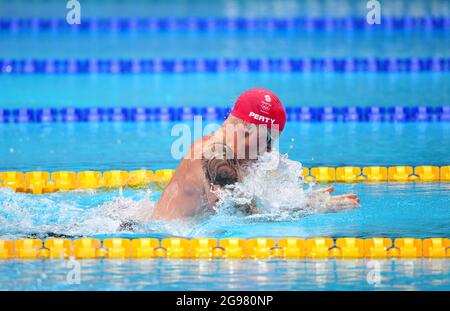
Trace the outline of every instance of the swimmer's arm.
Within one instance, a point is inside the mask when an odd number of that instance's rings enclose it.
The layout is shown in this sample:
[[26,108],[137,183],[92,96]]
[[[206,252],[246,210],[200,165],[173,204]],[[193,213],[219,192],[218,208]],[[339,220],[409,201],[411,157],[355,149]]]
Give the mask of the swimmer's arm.
[[330,213],[337,212],[341,211],[360,207],[359,202],[359,198],[354,194],[347,194],[332,196],[331,194],[334,190],[334,186],[330,186],[325,188],[315,189],[310,192],[307,198],[306,206],[293,209],[292,211],[309,210],[313,210],[317,212]]
[[360,208],[359,199],[355,194],[349,194],[337,195],[333,196],[329,194],[335,189],[332,187],[326,188],[315,191],[312,196],[310,202],[308,202],[309,207],[316,207],[319,212],[329,213],[342,211],[356,208]]
[[359,197],[355,194],[351,193],[347,194],[337,195],[331,196],[331,194],[334,190],[334,186],[328,186],[330,187],[323,188],[316,190],[316,195],[329,193],[330,197],[328,201],[325,205],[325,212],[336,212],[348,209],[356,208],[360,208],[360,201]]

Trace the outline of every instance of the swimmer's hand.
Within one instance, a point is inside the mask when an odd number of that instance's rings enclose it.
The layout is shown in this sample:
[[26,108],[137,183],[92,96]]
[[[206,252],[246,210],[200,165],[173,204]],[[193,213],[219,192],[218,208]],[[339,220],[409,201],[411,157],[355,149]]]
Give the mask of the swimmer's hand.
[[[360,203],[359,205],[360,200],[358,196],[355,194],[351,193],[349,194],[345,194],[341,195],[331,196],[330,200],[327,204],[326,207],[326,211],[329,212],[336,212],[360,207]],[[317,190],[318,191],[332,193],[334,190],[334,186],[329,187]]]
[[357,208],[361,207],[359,203],[360,199],[354,194],[344,194],[342,195],[332,196],[330,202],[327,207],[327,210],[331,212],[335,212],[350,209]]

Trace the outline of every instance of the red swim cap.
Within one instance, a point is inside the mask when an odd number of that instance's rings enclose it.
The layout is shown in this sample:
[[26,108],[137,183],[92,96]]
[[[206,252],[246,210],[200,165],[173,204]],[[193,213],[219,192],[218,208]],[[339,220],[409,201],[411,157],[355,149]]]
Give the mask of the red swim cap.
[[283,130],[286,122],[286,113],[278,97],[272,92],[266,89],[260,88],[256,88],[247,91],[241,94],[235,104],[231,114],[241,119],[254,124],[262,124],[268,126],[269,128],[277,125],[280,132]]

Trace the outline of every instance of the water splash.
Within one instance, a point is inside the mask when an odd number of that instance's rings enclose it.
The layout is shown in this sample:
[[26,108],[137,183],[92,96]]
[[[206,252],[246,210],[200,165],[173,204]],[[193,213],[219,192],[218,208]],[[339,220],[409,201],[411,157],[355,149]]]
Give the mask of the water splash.
[[246,175],[241,182],[216,191],[219,201],[218,208],[219,214],[235,214],[240,210],[235,207],[249,204],[253,204],[256,208],[254,215],[246,216],[247,220],[256,221],[281,221],[292,220],[314,213],[322,212],[330,201],[330,196],[328,192],[318,191],[313,189],[313,184],[306,184],[302,176],[303,167],[300,162],[289,160],[287,156],[274,151],[262,155],[257,162],[246,168]]
[[[217,214],[189,219],[170,221],[147,221],[154,207],[159,192],[151,189],[134,190],[130,189],[107,191],[74,191],[40,195],[16,193],[6,188],[0,188],[0,238],[36,237],[41,238],[52,236],[71,237],[105,235],[122,235],[126,234],[152,236],[210,236],[225,235],[229,232],[235,232],[241,225],[254,223],[292,221],[323,210],[330,200],[330,195],[324,192],[313,190],[311,184],[305,184],[301,174],[302,164],[291,160],[277,152],[271,152],[261,156],[259,160],[247,168],[247,174],[241,182],[218,191],[219,202]],[[245,216],[236,206],[252,203],[256,202],[257,214]]]
[[16,193],[7,188],[0,188],[0,238],[36,237],[57,236],[66,237],[89,236],[100,234],[113,234],[123,230],[119,230],[124,222],[141,217],[145,211],[151,212],[154,204],[149,200],[153,193],[147,190],[133,191],[127,191],[126,196],[121,195],[121,191],[75,191],[41,195],[33,195],[21,193]]

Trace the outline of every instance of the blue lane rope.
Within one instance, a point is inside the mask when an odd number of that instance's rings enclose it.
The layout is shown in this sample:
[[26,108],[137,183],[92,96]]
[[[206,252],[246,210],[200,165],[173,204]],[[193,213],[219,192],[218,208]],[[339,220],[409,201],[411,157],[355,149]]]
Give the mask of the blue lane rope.
[[[208,121],[223,121],[230,112],[230,108],[214,107],[197,108],[193,107],[174,107],[144,108],[43,108],[0,109],[0,123],[67,122],[148,122],[171,121],[192,121],[196,115]],[[313,122],[384,122],[406,122],[433,121],[450,122],[450,104],[449,106],[431,107],[422,106],[418,107],[405,107],[399,106],[389,107],[286,107],[288,121]]]
[[412,29],[443,30],[450,30],[450,17],[442,16],[423,16],[419,17],[405,16],[403,17],[382,17],[381,24],[372,25],[368,24],[365,17],[304,17],[282,18],[233,18],[221,17],[203,18],[83,18],[80,25],[69,25],[65,19],[55,18],[6,18],[0,19],[0,31],[48,31],[61,30],[84,31],[151,31],[155,32],[176,31],[188,31],[192,32],[199,31],[281,31],[304,30],[323,30],[327,31],[340,30],[367,30],[371,29],[402,30]]
[[188,59],[162,59],[158,58],[142,59],[0,59],[0,74],[75,74],[98,73],[125,74],[154,73],[210,73],[233,72],[286,72],[290,73],[309,72],[439,72],[450,72],[450,57],[442,57],[410,58],[378,58],[373,58],[210,58]]

